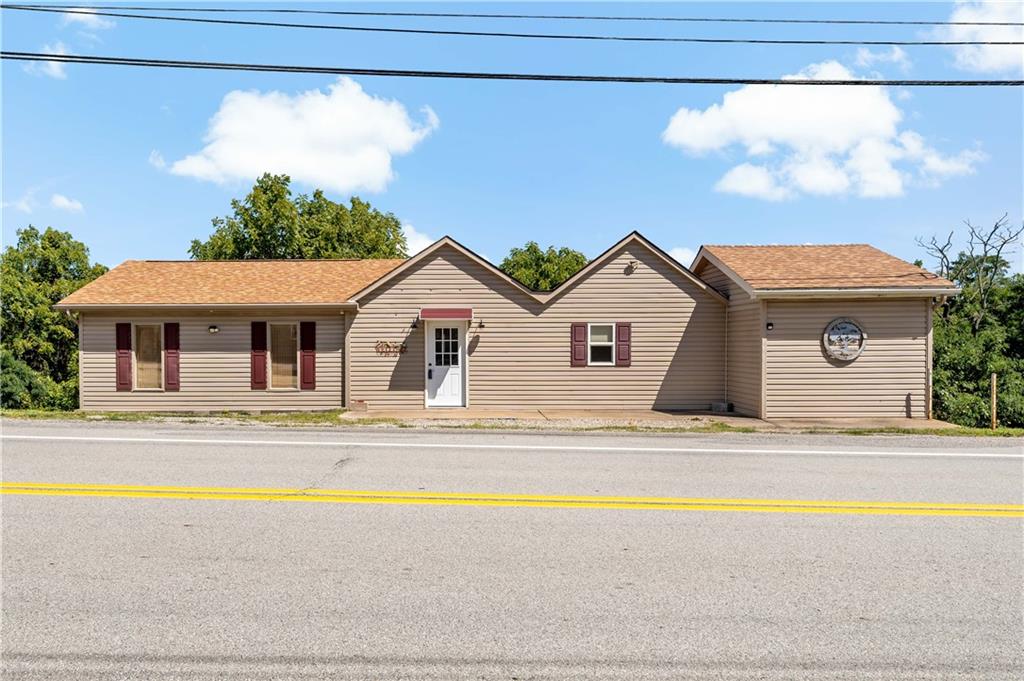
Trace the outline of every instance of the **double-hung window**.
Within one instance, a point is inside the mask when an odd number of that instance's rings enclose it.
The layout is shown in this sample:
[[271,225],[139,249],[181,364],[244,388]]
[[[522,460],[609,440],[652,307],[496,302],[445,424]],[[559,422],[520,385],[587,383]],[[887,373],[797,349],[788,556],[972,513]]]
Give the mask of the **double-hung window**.
[[138,390],[163,390],[163,343],[162,324],[136,324],[134,328],[135,368],[135,376],[134,387]]
[[614,365],[615,329],[615,324],[592,324],[588,324],[588,365]]
[[270,323],[270,389],[298,389],[298,323]]

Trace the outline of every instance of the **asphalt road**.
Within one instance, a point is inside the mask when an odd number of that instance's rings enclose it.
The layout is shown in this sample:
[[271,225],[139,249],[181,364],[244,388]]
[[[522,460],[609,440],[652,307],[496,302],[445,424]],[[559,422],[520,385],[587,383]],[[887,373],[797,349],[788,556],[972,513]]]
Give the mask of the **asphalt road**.
[[1018,679],[1024,677],[1024,518],[1024,447],[1021,440],[730,435],[644,436],[290,430],[161,425],[4,422],[2,445],[2,668],[5,679],[248,679],[680,679]]

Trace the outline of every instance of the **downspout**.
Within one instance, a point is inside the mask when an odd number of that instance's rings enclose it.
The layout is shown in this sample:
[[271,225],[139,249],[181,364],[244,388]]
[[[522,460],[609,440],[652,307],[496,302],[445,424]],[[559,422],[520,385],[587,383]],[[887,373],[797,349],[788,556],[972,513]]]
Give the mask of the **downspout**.
[[351,399],[350,395],[351,387],[351,349],[350,334],[355,310],[350,311],[344,310],[341,313],[343,326],[342,361],[343,378],[342,383],[342,407],[347,410],[351,409]]
[[728,344],[729,334],[729,317],[730,303],[727,302],[725,309],[725,328],[724,351],[724,399],[726,406],[726,412],[729,413],[729,403],[728,380],[729,375],[728,356],[729,348]]

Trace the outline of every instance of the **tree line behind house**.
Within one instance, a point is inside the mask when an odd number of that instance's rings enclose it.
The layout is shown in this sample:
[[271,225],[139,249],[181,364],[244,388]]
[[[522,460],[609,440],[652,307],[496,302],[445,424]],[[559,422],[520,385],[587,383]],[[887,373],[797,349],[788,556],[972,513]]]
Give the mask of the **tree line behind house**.
[[[1024,273],[1010,274],[1007,258],[1024,228],[1011,228],[1005,217],[986,230],[965,222],[967,246],[962,252],[953,249],[956,234],[919,243],[937,263],[937,273],[955,282],[964,292],[936,308],[934,320],[934,417],[967,426],[983,426],[989,422],[989,375],[996,371],[1000,384],[998,412],[1002,426],[1024,427]],[[106,266],[91,262],[87,247],[67,232],[30,226],[18,231],[17,243],[7,246],[0,259],[0,407],[71,410],[78,407],[77,327],[74,319],[52,307],[59,300],[107,271]],[[196,260],[347,258],[405,258],[410,253],[399,219],[354,196],[347,205],[329,200],[319,189],[311,195],[293,195],[288,176],[265,174],[244,198],[231,201],[231,214],[213,218],[211,235],[204,241],[193,240],[188,250]],[[511,250],[498,267],[515,279],[535,290],[551,290],[580,270],[588,260],[581,252],[565,247],[544,249],[532,241]]]

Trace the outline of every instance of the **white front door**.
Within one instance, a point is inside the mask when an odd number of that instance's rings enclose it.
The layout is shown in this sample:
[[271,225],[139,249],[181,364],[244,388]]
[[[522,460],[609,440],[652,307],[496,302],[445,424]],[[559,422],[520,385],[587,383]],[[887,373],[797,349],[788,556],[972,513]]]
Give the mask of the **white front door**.
[[426,376],[427,394],[426,403],[428,407],[445,406],[465,406],[464,393],[464,324],[440,323],[435,322],[427,325],[426,352]]

